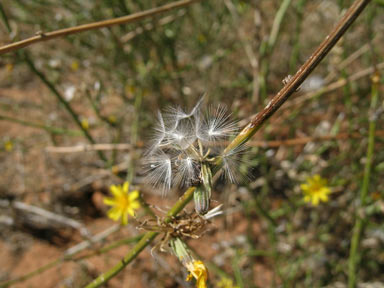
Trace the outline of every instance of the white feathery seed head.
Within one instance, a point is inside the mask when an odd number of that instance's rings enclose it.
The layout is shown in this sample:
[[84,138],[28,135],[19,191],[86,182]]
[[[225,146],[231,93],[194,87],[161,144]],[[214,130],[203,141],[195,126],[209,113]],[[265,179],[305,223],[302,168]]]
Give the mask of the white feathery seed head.
[[212,107],[208,109],[208,113],[206,113],[205,117],[198,122],[199,126],[197,130],[197,137],[204,142],[214,143],[223,140],[227,139],[233,136],[238,129],[236,123],[230,119],[230,115],[225,107],[220,104],[216,109],[212,108]]
[[237,182],[239,177],[237,169],[239,163],[238,156],[242,154],[245,150],[243,145],[223,154],[223,148],[230,137],[232,137],[238,129],[236,122],[231,121],[230,114],[224,106],[219,106],[215,109],[211,108],[204,113],[201,108],[203,99],[202,97],[189,113],[187,113],[179,107],[168,107],[163,114],[159,112],[151,141],[150,147],[144,157],[144,161],[148,182],[157,187],[162,187],[163,194],[175,186],[195,186],[200,184],[204,179],[209,179],[203,175],[207,169],[202,166],[207,167],[211,170],[217,163],[222,162],[225,178],[231,182]]
[[223,175],[225,179],[232,183],[240,183],[249,178],[248,174],[241,171],[243,164],[247,164],[249,166],[248,162],[242,157],[249,151],[249,147],[245,144],[241,144],[233,149],[223,153],[218,157],[221,157],[223,164]]
[[144,163],[146,167],[146,172],[147,178],[150,184],[157,187],[161,187],[162,194],[164,194],[171,189],[172,183],[172,161],[170,156],[165,153],[160,149],[152,151],[146,156]]
[[192,156],[187,154],[188,153],[181,153],[175,161],[175,166],[176,170],[175,175],[175,183],[180,185],[181,186],[185,187],[186,186],[191,186],[192,183],[198,179],[199,175],[198,173],[199,171],[198,167],[199,163],[195,160],[194,160]]
[[156,148],[161,145],[166,141],[166,129],[164,121],[162,115],[160,111],[158,111],[158,120],[154,128],[154,132],[151,140],[153,149],[154,148]]

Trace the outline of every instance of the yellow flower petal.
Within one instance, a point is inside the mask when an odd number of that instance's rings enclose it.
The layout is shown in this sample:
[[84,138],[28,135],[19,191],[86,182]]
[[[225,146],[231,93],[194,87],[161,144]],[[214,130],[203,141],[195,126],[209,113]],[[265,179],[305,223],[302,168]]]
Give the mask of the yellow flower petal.
[[312,198],[312,203],[315,207],[316,206],[319,204],[319,199],[318,195],[314,195]]
[[304,201],[307,202],[311,202],[313,206],[317,206],[320,202],[325,202],[329,201],[328,196],[331,192],[330,188],[327,185],[327,179],[323,178],[318,174],[317,174],[312,177],[307,178],[307,183],[301,184],[300,187],[303,192],[304,196]]
[[327,194],[321,194],[320,193],[319,198],[322,202],[327,202],[328,201],[328,197]]
[[128,223],[128,215],[127,211],[124,211],[124,212],[122,216],[121,223],[123,225],[127,225]]
[[108,197],[104,197],[103,199],[103,203],[107,205],[112,206],[116,205],[116,200],[112,198]]
[[4,147],[5,151],[9,152],[13,150],[13,145],[12,141],[9,140],[4,143]]
[[128,208],[126,212],[127,212],[127,214],[131,215],[133,218],[135,216],[135,212],[134,209],[130,208]]
[[140,208],[141,207],[140,202],[136,201],[132,201],[134,202],[131,202],[130,206],[131,208],[136,210]]
[[129,200],[132,201],[133,201],[139,197],[139,193],[136,189],[135,191],[132,191],[129,195]]
[[207,288],[207,284],[206,284],[208,277],[208,271],[203,262],[199,260],[200,261],[193,261],[193,263],[188,263],[187,266],[188,271],[189,269],[190,275],[188,275],[186,280],[189,281],[192,279],[192,275],[196,280],[196,287],[199,288]]
[[199,288],[207,288],[206,280],[203,278],[199,278],[196,283],[196,287]]
[[128,193],[129,189],[129,182],[125,181],[127,182],[124,182],[122,189],[122,190],[124,193]]
[[313,177],[313,181],[317,182],[321,180],[322,179],[319,174],[315,174]]
[[112,185],[110,186],[110,190],[113,195],[113,196],[117,197],[122,196],[123,192],[122,194],[122,190],[120,186]]
[[326,194],[330,194],[331,192],[331,191],[328,187],[324,187],[323,189],[323,193]]
[[128,215],[135,216],[135,210],[140,209],[140,202],[135,200],[139,197],[139,191],[134,191],[128,194],[129,188],[129,184],[130,183],[126,182],[122,185],[111,185],[110,188],[111,193],[114,198],[106,197],[102,200],[105,204],[113,207],[108,211],[107,216],[113,220],[117,221],[121,218],[122,225],[126,225],[128,222]]
[[116,221],[120,218],[122,214],[122,210],[117,207],[115,207],[111,208],[107,213],[107,216],[111,219]]
[[222,279],[218,282],[217,283],[217,287],[220,288],[239,288],[239,286],[235,286],[232,279],[231,279],[224,277],[225,278],[220,278]]
[[307,184],[301,184],[300,187],[303,191],[307,191],[309,189],[309,185]]

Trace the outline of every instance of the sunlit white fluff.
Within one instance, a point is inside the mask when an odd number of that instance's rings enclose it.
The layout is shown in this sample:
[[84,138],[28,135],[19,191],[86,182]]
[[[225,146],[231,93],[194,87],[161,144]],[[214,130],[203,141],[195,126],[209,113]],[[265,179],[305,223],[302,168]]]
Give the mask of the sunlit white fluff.
[[207,212],[203,217],[207,220],[208,220],[216,216],[224,214],[223,213],[223,211],[221,209],[223,205],[224,204],[221,204],[212,209]]
[[197,125],[199,125],[197,132],[197,137],[203,141],[208,142],[216,142],[224,139],[233,136],[238,129],[236,123],[230,119],[230,115],[225,107],[220,105],[217,109],[210,108],[208,112],[203,119],[197,121]]
[[198,178],[199,170],[198,166],[199,164],[192,156],[185,153],[181,153],[175,161],[176,172],[175,173],[175,183],[176,183],[182,186],[188,186],[192,184]]
[[151,140],[152,144],[150,150],[156,149],[160,146],[163,145],[166,140],[166,133],[167,135],[165,124],[162,115],[160,111],[158,111],[158,115],[156,124],[154,127],[154,132]]
[[177,124],[174,129],[168,132],[169,137],[169,141],[173,144],[175,149],[181,150],[185,150],[186,149],[195,142],[196,138],[196,135],[194,131],[194,121],[188,117],[188,118],[179,119]]
[[170,131],[176,128],[181,120],[189,118],[190,119],[197,116],[200,110],[203,99],[202,97],[198,102],[191,110],[189,113],[184,112],[184,111],[181,107],[177,106],[176,107],[170,106],[166,108],[164,115],[163,115],[168,127]]
[[157,123],[154,129],[154,134],[150,148],[145,157],[145,164],[147,168],[148,182],[155,186],[161,187],[163,192],[169,190],[175,186],[187,186],[198,185],[202,180],[202,165],[212,170],[220,158],[223,166],[223,174],[227,180],[233,183],[239,182],[241,175],[239,172],[241,154],[245,151],[245,146],[241,146],[223,154],[224,143],[237,132],[236,122],[231,121],[230,114],[223,105],[215,109],[208,109],[208,113],[203,113],[201,108],[203,99],[200,99],[196,105],[187,113],[179,107],[166,109],[165,113],[158,113]]
[[232,183],[237,183],[244,182],[242,181],[250,176],[246,173],[242,173],[241,169],[243,164],[247,164],[243,157],[246,152],[250,149],[244,144],[239,146],[226,152],[223,152],[221,156],[223,167],[223,174],[225,179]]
[[172,161],[170,156],[165,153],[160,149],[156,149],[158,150],[151,151],[147,156],[145,160],[145,164],[147,168],[147,178],[150,184],[154,186],[162,188],[162,193],[164,193],[170,189],[172,185]]

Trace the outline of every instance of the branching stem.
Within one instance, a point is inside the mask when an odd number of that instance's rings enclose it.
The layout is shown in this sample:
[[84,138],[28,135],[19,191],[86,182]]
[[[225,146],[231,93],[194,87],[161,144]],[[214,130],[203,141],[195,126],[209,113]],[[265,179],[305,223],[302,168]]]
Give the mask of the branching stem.
[[[308,76],[328,53],[360,14],[371,0],[356,0],[341,19],[333,30],[325,39],[311,56],[298,71],[288,84],[283,87],[280,91],[261,112],[256,115],[251,121],[227,147],[223,153],[230,151],[249,140],[263,124],[267,120],[278,110],[281,106],[299,87]],[[153,241],[158,234],[157,232],[147,232],[141,240],[135,246],[119,263],[108,271],[100,275],[85,288],[93,288],[98,287],[105,283],[120,272],[126,266],[136,258],[143,249]],[[165,221],[170,221],[171,217],[177,215],[188,203],[192,199],[195,187],[190,187],[171,209],[167,214]],[[213,174],[218,171],[212,171]]]

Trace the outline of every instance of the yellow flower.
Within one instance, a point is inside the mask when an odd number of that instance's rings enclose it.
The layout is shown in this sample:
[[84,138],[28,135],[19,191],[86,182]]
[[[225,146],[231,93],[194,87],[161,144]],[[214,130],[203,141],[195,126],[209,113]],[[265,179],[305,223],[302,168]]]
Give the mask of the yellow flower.
[[317,206],[321,200],[323,202],[328,202],[328,196],[331,192],[330,188],[327,185],[327,180],[321,177],[321,176],[317,174],[312,177],[307,178],[307,183],[305,184],[301,184],[300,186],[303,192],[304,196],[304,201],[307,202],[312,202],[312,205]]
[[234,285],[233,281],[234,280],[224,277],[217,283],[217,287],[220,288],[239,288],[239,287]]
[[128,193],[129,189],[129,182],[126,182],[122,185],[111,185],[110,190],[114,197],[112,198],[108,197],[104,197],[103,202],[108,205],[113,207],[108,211],[107,215],[111,220],[117,221],[121,218],[122,225],[126,225],[128,222],[128,214],[135,217],[135,210],[140,209],[140,204],[137,199],[139,196],[139,192],[136,190]]
[[135,94],[136,88],[134,85],[130,85],[128,83],[125,87],[125,92],[130,95],[131,95]]
[[109,118],[108,119],[109,123],[114,124],[116,124],[117,120],[116,116],[115,115],[111,115],[107,117]]
[[11,63],[7,63],[6,66],[6,70],[9,74],[10,73],[13,71],[14,67],[15,66]]
[[72,61],[71,65],[71,69],[74,71],[77,71],[79,68],[79,62],[77,60],[73,60],[75,61]]
[[196,279],[196,288],[207,288],[207,284],[206,284],[208,277],[208,271],[203,262],[199,260],[198,261],[194,260],[191,262],[186,263],[186,266],[190,273],[187,277],[185,281],[191,281],[193,277]]
[[84,130],[89,130],[89,124],[88,119],[84,118],[81,120],[81,125]]
[[11,140],[8,140],[4,143],[4,147],[5,151],[9,152],[13,150],[13,144]]

